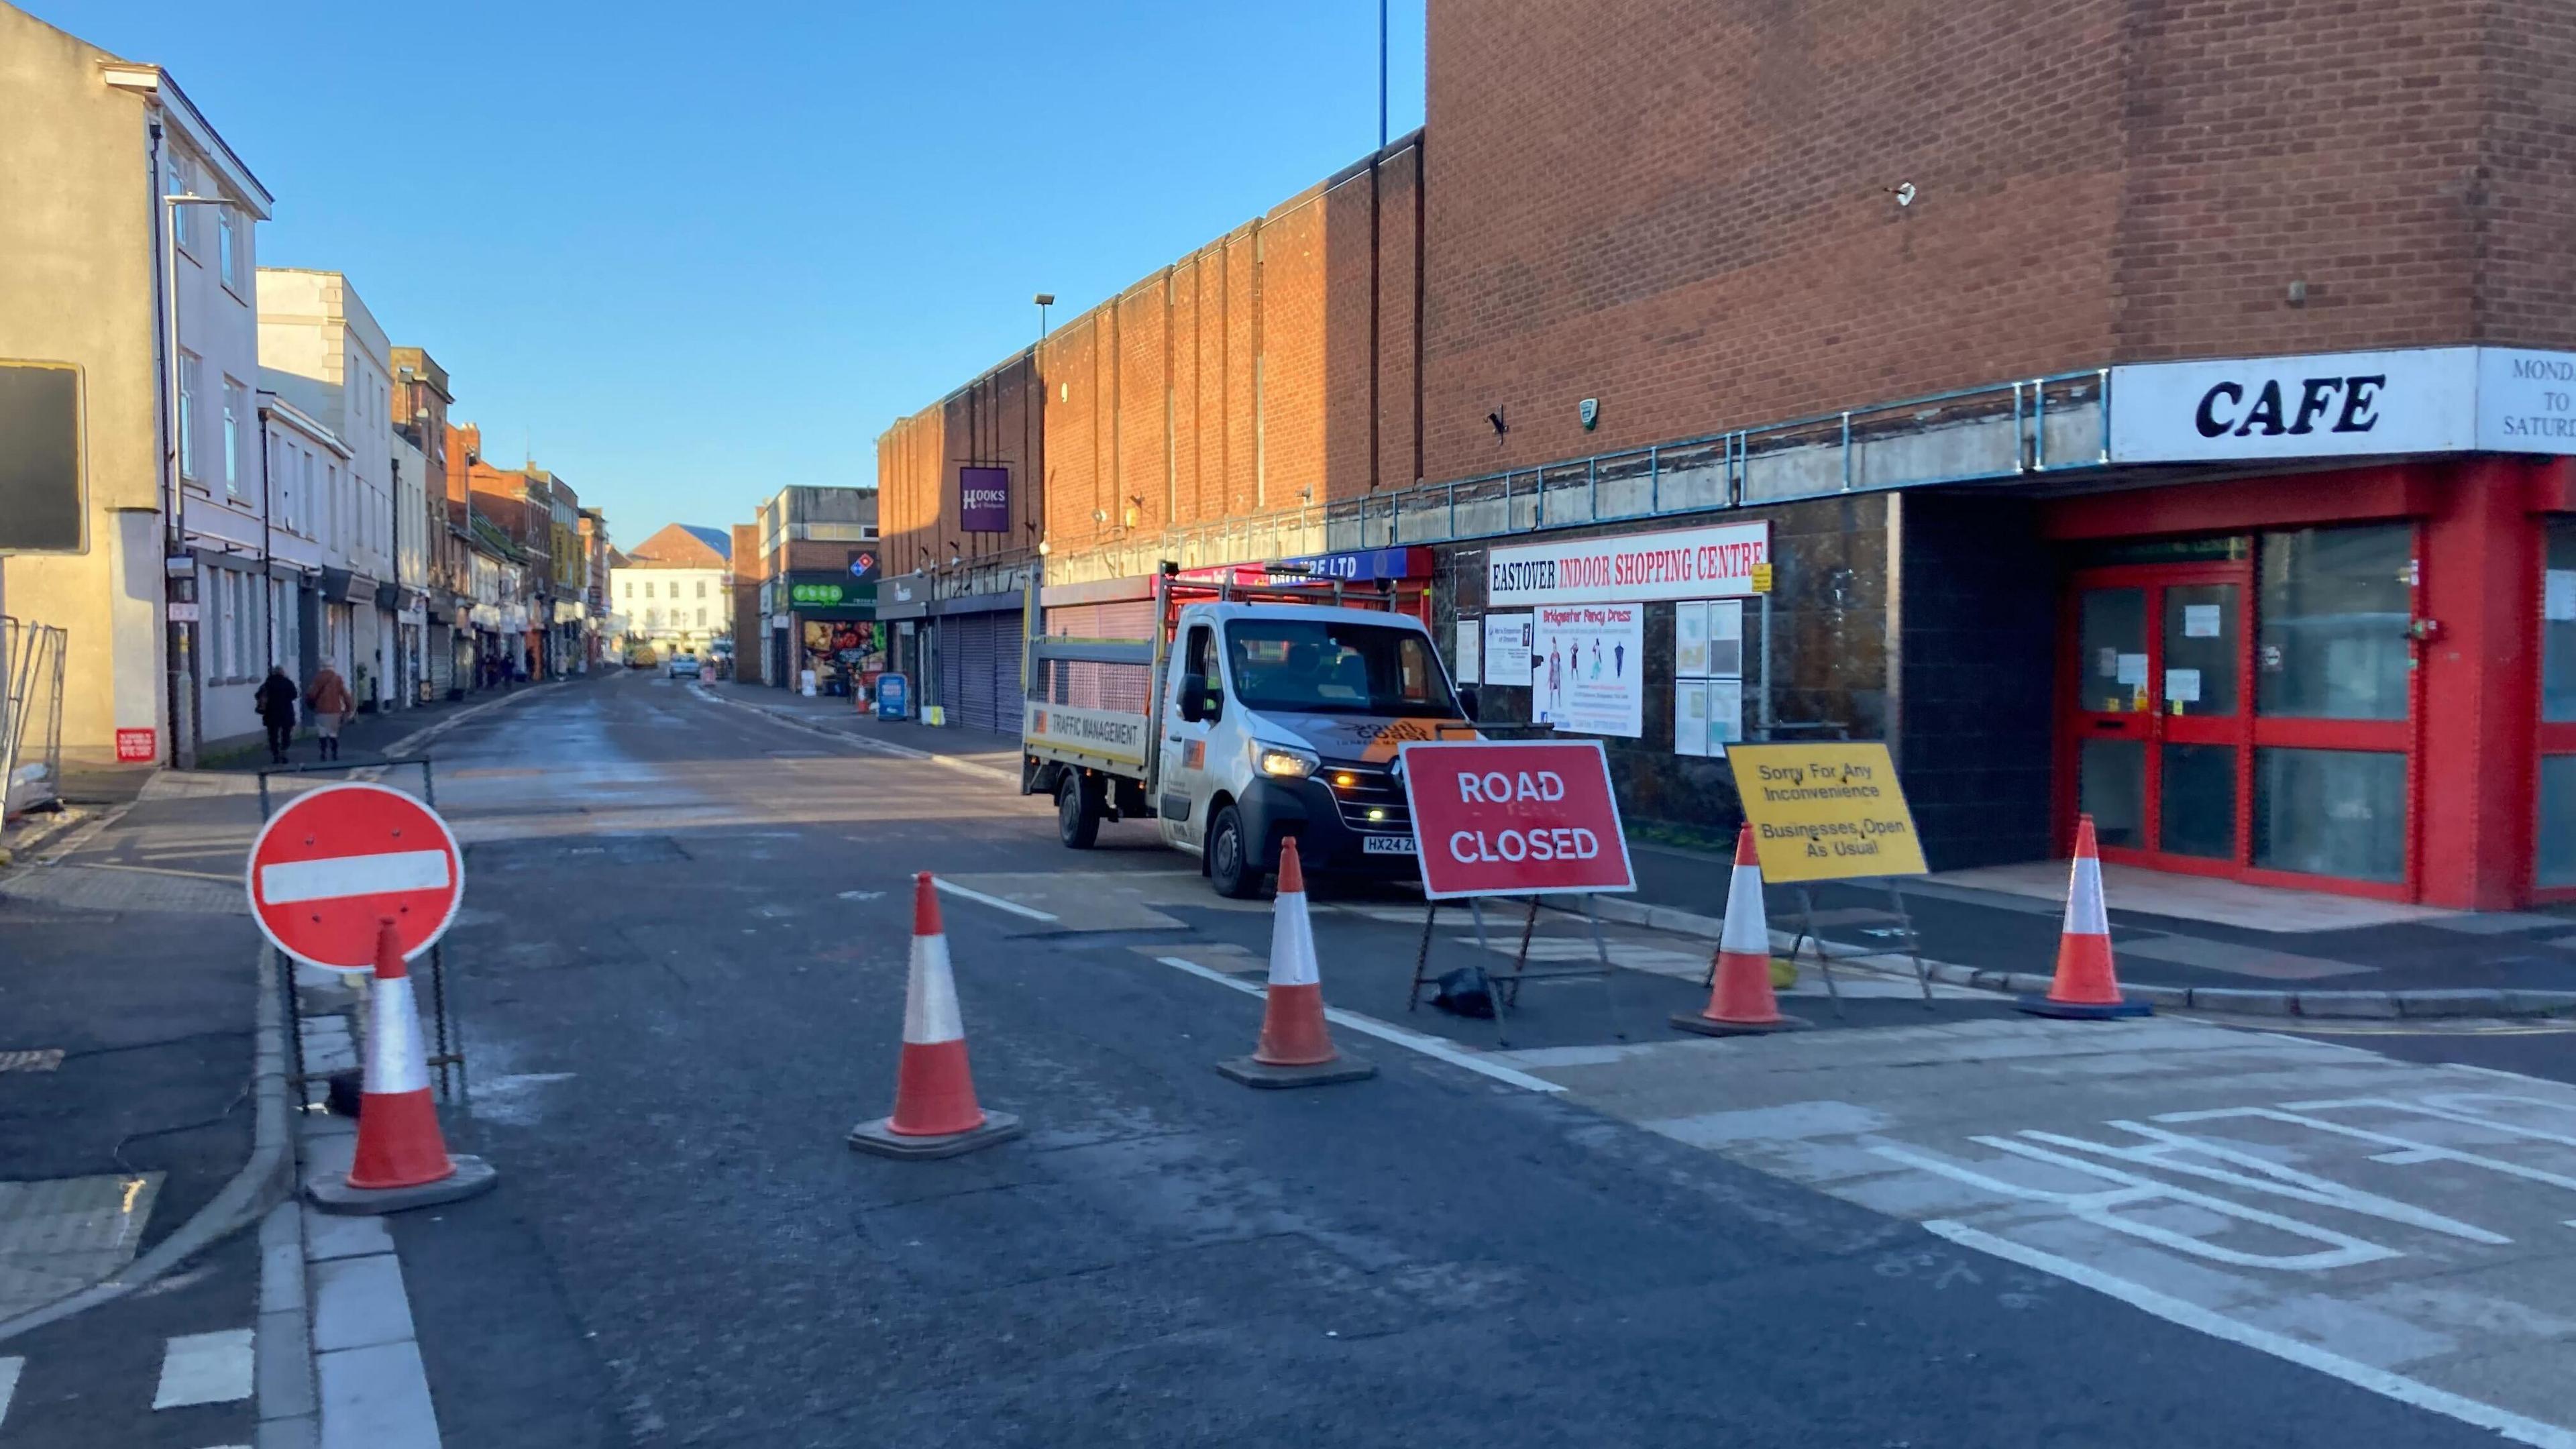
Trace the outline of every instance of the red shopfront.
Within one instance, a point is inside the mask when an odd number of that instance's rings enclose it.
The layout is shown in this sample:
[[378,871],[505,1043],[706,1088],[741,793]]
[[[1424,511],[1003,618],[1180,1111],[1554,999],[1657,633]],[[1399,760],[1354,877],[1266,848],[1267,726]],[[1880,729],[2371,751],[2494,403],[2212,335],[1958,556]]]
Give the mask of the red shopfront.
[[2061,635],[2056,799],[2059,840],[2070,841],[2077,812],[2093,814],[2106,859],[2188,873],[2481,910],[2576,896],[2576,465],[2567,460],[2477,457],[2099,494],[2045,504],[2043,525],[2067,565]]

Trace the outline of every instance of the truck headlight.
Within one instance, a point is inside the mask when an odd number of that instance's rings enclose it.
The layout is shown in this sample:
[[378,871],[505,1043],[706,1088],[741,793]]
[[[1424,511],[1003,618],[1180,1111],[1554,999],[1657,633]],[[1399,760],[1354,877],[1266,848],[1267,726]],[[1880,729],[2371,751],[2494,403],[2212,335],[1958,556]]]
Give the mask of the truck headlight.
[[1263,775],[1281,778],[1304,778],[1314,773],[1321,763],[1317,757],[1302,752],[1269,745],[1255,745],[1255,765]]

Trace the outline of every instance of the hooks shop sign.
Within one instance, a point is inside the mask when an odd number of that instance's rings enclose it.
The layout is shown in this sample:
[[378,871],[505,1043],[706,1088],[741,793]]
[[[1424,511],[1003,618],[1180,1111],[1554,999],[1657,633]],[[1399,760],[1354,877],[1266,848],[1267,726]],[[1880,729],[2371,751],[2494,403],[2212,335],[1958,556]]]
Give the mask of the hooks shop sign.
[[2110,447],[2113,462],[2184,462],[2469,452],[2576,455],[2576,353],[2490,347],[2454,347],[2133,365],[2112,368]]

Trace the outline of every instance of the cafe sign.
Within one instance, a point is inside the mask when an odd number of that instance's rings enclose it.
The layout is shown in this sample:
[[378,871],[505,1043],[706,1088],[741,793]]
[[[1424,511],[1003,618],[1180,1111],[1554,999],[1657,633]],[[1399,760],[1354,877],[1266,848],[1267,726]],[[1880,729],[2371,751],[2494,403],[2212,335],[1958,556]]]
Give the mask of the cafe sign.
[[2537,454],[2576,454],[2576,353],[2495,347],[2452,347],[2129,365],[2111,369],[2109,443],[2114,463],[2198,462],[2482,452]]

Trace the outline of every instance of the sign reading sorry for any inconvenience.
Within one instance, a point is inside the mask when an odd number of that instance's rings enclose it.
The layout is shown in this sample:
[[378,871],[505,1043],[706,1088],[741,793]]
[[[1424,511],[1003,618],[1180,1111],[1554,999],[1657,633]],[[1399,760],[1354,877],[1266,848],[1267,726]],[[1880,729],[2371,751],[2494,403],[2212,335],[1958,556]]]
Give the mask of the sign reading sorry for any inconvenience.
[[1633,891],[1635,887],[1603,750],[1597,742],[1520,741],[1407,743],[1399,753],[1426,896],[1436,899],[1470,896]]
[[1752,824],[1764,880],[1778,882],[1925,874],[1927,865],[1885,743],[1834,743],[1804,744],[1730,744],[1727,754],[1746,815]]
[[1498,608],[1538,604],[1734,597],[1753,593],[1753,568],[1769,561],[1767,522],[1754,522],[1690,529],[1493,548],[1488,557],[1488,605]]

